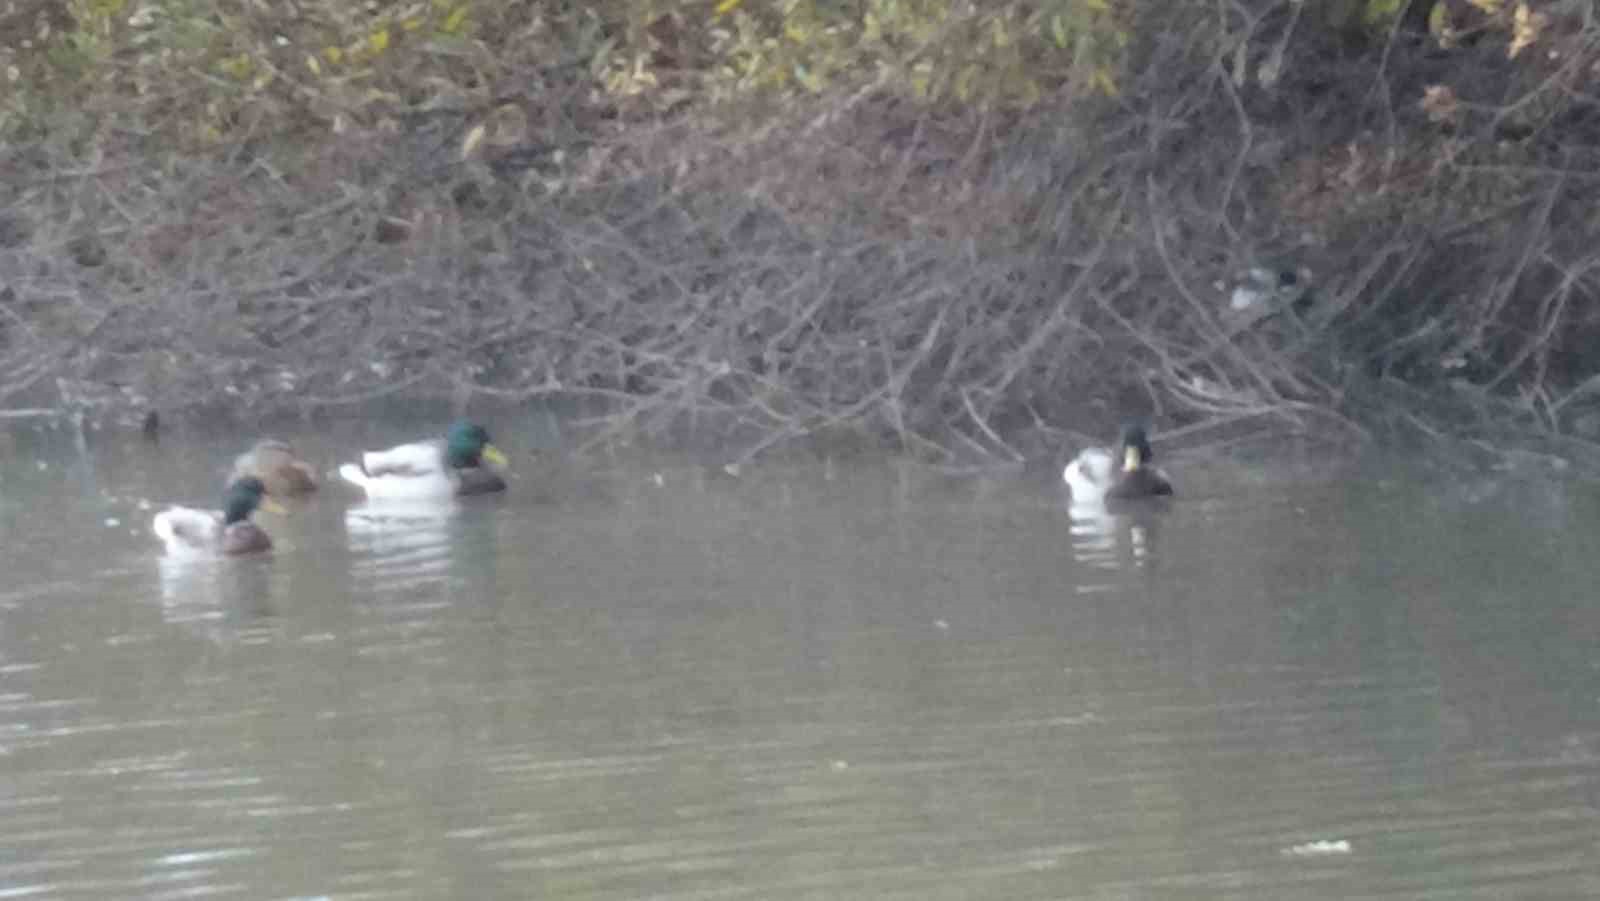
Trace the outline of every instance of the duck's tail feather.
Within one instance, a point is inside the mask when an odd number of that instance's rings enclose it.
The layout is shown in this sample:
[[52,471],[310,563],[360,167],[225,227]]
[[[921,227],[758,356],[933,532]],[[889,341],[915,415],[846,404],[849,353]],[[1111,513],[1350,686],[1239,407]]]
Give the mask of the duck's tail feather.
[[363,463],[368,472],[395,470],[429,471],[443,467],[444,458],[442,446],[439,442],[426,441],[403,444],[388,449],[364,452],[362,456]]
[[152,530],[156,536],[165,542],[171,543],[177,539],[177,534],[169,511],[163,511],[155,515],[152,521]]
[[360,465],[353,463],[346,463],[339,466],[338,473],[344,480],[365,489],[369,486],[371,479]]
[[208,512],[179,506],[173,506],[157,514],[151,521],[152,531],[170,548],[203,547],[212,530],[221,521]]

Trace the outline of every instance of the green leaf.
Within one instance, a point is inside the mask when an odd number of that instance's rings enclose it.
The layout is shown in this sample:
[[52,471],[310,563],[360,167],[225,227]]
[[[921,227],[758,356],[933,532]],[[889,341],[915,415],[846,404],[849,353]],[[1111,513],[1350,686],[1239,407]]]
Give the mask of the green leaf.
[[1362,16],[1364,24],[1371,26],[1387,24],[1394,21],[1405,4],[1405,0],[1367,0],[1363,10]]

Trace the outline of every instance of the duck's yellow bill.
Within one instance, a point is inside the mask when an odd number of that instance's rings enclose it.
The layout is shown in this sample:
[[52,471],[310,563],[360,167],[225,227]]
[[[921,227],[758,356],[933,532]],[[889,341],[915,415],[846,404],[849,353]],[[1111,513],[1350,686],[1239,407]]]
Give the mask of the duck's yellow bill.
[[497,448],[493,444],[485,445],[481,452],[481,456],[497,467],[506,468],[509,464],[507,457]]
[[1138,448],[1131,446],[1125,447],[1123,470],[1126,472],[1132,472],[1138,470],[1141,465],[1140,454]]
[[271,497],[263,495],[259,505],[262,510],[278,515],[288,515],[288,510],[281,504]]

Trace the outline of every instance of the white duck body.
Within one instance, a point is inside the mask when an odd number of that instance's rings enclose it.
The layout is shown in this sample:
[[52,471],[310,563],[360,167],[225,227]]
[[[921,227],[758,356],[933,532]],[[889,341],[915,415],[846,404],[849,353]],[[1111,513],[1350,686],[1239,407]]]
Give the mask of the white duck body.
[[364,489],[369,498],[392,500],[427,500],[452,498],[456,492],[456,482],[452,478],[445,460],[445,446],[442,440],[407,443],[384,450],[364,452],[361,465],[350,463],[342,464],[338,471],[342,478]]
[[1073,461],[1066,466],[1063,472],[1063,479],[1069,486],[1072,502],[1076,504],[1094,504],[1103,502],[1106,494],[1114,480],[1115,461],[1113,455],[1105,448],[1093,447],[1082,450]]
[[163,542],[168,553],[210,553],[213,548],[220,546],[223,527],[221,517],[210,511],[180,506],[173,506],[153,516],[152,530]]
[[264,506],[279,512],[282,507],[264,497],[264,489],[260,480],[248,476],[231,484],[225,499],[224,512],[218,512],[175,505],[155,515],[152,521],[152,530],[163,542],[169,554],[178,555],[245,554],[268,550],[273,546],[270,537],[248,517],[259,507]]
[[406,443],[389,449],[363,453],[361,464],[346,463],[338,467],[341,477],[363,489],[371,500],[440,501],[454,497],[503,491],[507,485],[491,465],[506,466],[506,457],[490,443],[487,431],[471,423],[459,422],[451,427],[444,439]]

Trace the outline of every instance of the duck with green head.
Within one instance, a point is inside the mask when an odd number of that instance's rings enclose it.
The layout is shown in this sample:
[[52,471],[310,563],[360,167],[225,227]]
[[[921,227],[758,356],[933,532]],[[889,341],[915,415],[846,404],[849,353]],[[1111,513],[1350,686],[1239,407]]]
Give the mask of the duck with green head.
[[1123,427],[1116,456],[1106,448],[1086,448],[1064,469],[1063,479],[1068,484],[1074,504],[1093,504],[1111,500],[1124,500],[1169,496],[1173,494],[1172,484],[1164,472],[1153,465],[1154,456],[1145,428],[1136,422]]
[[361,463],[347,463],[338,467],[341,477],[364,490],[370,499],[430,500],[505,491],[506,483],[498,470],[507,466],[506,456],[492,444],[487,430],[482,425],[461,421],[452,425],[443,438],[404,444],[385,450],[364,452]]
[[263,482],[258,478],[247,476],[231,481],[225,494],[221,513],[179,506],[173,506],[157,514],[152,521],[152,530],[164,543],[169,554],[198,553],[233,555],[256,553],[272,549],[271,538],[250,518],[258,508],[282,514],[283,508],[267,496]]

